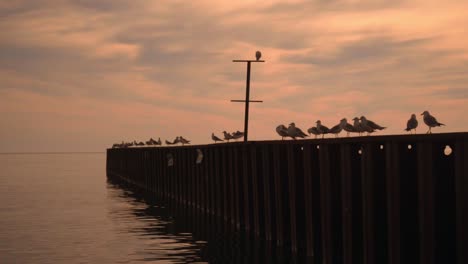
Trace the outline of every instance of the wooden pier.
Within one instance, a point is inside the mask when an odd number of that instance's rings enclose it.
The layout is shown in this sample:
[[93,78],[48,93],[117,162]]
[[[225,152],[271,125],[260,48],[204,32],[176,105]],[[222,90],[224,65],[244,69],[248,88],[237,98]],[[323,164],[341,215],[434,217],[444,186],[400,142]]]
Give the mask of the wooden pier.
[[371,264],[418,263],[422,264],[449,263],[468,264],[468,133],[447,133],[443,134],[380,136],[278,141],[259,141],[172,147],[117,148],[107,150],[107,176],[127,182],[169,201],[172,205],[188,212],[197,212],[220,220],[225,228],[242,230],[274,245],[288,248],[294,252],[303,252],[315,263],[360,263]]

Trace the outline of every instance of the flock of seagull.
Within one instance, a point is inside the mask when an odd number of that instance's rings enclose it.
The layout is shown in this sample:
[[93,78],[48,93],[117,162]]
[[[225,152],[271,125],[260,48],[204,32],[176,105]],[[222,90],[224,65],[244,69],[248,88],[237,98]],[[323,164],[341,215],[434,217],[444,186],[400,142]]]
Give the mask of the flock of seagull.
[[[143,146],[161,146],[162,142],[160,138],[158,138],[158,142],[152,138],[151,137],[148,141],[144,142],[140,141],[140,142],[135,141],[131,142],[126,142],[122,141],[122,143],[117,143],[113,144],[112,148],[123,148]],[[171,141],[165,140],[166,145],[175,145],[181,143],[182,145],[189,144],[190,144],[190,140],[185,139],[181,136],[177,136],[171,143]]]
[[215,143],[219,141],[220,142],[224,141],[225,139],[228,143],[230,139],[231,140],[236,140],[243,137],[244,136],[244,132],[242,132],[238,130],[238,131],[231,133],[224,131],[222,132],[224,136],[224,139],[217,137],[213,132],[211,137],[212,139]]
[[[304,138],[311,135],[315,135],[316,138],[321,135],[323,139],[326,134],[334,134],[336,138],[342,131],[347,132],[348,137],[350,133],[357,133],[361,135],[365,133],[369,135],[374,132],[385,129],[386,127],[381,126],[363,116],[359,118],[357,117],[353,118],[354,124],[349,124],[346,118],[341,119],[340,123],[330,128],[322,124],[320,120],[316,120],[316,126],[308,129],[307,131],[309,135],[305,133],[299,128],[295,126],[295,123],[290,123],[288,127],[281,124],[276,127],[276,132],[282,137],[282,141],[286,137],[290,137],[295,140],[297,138]],[[432,133],[431,128],[445,125],[441,123],[427,111],[425,111],[421,114],[424,122],[429,128],[426,133]],[[410,132],[414,130],[414,134],[418,125],[418,121],[415,114],[412,114],[410,118],[407,122],[407,126],[404,130]]]
[[[336,138],[342,131],[346,131],[348,137],[352,133],[356,133],[361,136],[365,133],[368,135],[377,131],[385,129],[386,127],[381,126],[363,116],[359,118],[357,117],[353,118],[353,124],[348,123],[346,118],[341,119],[338,124],[330,128],[322,124],[320,120],[316,120],[316,126],[312,127],[307,130],[308,134],[302,131],[300,128],[296,127],[294,122],[290,123],[288,127],[281,124],[276,127],[276,131],[281,138],[289,137],[295,140],[298,138],[304,138],[314,134],[316,139],[320,134],[323,139],[326,134],[333,134]],[[157,141],[151,138],[145,142],[139,142],[135,141],[131,142],[125,142],[113,144],[112,148],[124,148],[136,146],[161,146],[162,142],[159,137]],[[224,138],[222,139],[212,133],[211,138],[215,143],[239,139],[244,136],[244,132],[236,131],[232,133],[222,131]],[[421,114],[424,122],[429,128],[426,134],[432,133],[431,129],[434,127],[445,126],[427,111],[425,111]],[[414,131],[415,134],[418,126],[418,121],[415,114],[412,114],[410,118],[407,122],[407,127],[403,130],[410,132]],[[164,140],[166,145],[186,144],[190,144],[190,140],[185,139],[181,136],[177,136],[173,141]]]

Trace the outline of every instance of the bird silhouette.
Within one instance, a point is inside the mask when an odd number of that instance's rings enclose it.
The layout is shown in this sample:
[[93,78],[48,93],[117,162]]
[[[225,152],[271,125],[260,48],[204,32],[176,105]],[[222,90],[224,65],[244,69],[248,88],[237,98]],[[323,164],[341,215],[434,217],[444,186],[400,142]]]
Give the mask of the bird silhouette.
[[431,115],[430,114],[428,111],[424,111],[421,115],[423,115],[423,120],[425,124],[429,127],[429,129],[426,133],[426,134],[429,133],[429,134],[432,133],[431,130],[432,127],[440,126],[444,125],[445,127],[445,124],[439,123],[435,117]]
[[360,122],[359,123],[359,119],[360,118],[356,117],[354,119],[353,117],[354,124],[353,122],[353,127],[356,133],[357,132],[360,137],[362,133],[365,132],[365,131]]
[[329,133],[334,134],[335,134],[335,137],[338,137],[338,135],[343,129],[341,125],[341,124],[342,123],[338,124],[329,129]]
[[276,127],[276,131],[282,138],[283,141],[284,137],[288,137],[289,135],[288,136],[288,131],[287,127],[286,127],[282,124],[281,124]]
[[301,129],[296,127],[294,122],[290,123],[288,128],[287,131],[288,135],[294,139],[295,141],[296,137],[298,137],[303,138],[308,136],[308,135],[304,133]]
[[416,129],[418,125],[418,120],[416,119],[416,115],[414,114],[412,114],[410,119],[407,121],[407,125],[406,129],[403,130],[409,131],[414,130],[415,134],[416,133]]
[[173,145],[177,143],[178,142],[171,142],[167,140],[165,140],[166,145]]
[[215,133],[212,133],[211,137],[214,142],[216,143],[218,141],[222,142],[223,140],[218,137],[213,134]]
[[229,142],[230,139],[233,139],[232,135],[225,131],[223,131],[224,136],[224,140],[227,140]]
[[387,127],[383,127],[370,120],[368,120],[365,116],[361,116],[360,121],[361,119],[361,122],[365,127],[366,125],[375,130],[382,130],[386,128]]
[[156,140],[154,143],[154,145],[162,145],[161,139],[159,137],[157,142]]
[[237,140],[238,139],[244,136],[244,132],[243,132],[238,131],[234,132],[231,134],[233,139]]
[[317,126],[317,130],[322,134],[322,138],[324,138],[324,135],[330,132],[330,129],[327,127],[323,125],[322,125],[320,120],[317,120],[316,122]]
[[183,144],[181,145],[190,144],[190,140],[188,140],[184,138],[181,136],[179,136],[179,142]]
[[256,59],[257,61],[260,60],[260,59],[262,55],[260,51],[256,51],[256,55],[255,53]]
[[349,137],[349,133],[353,132],[357,132],[353,126],[354,125],[352,125],[348,123],[346,118],[344,118],[340,120],[340,125],[344,131],[345,130],[347,132],[347,136]]
[[317,128],[318,127],[312,127],[310,128],[306,131],[310,134],[316,135],[315,136],[316,139],[319,134],[320,136],[320,133]]

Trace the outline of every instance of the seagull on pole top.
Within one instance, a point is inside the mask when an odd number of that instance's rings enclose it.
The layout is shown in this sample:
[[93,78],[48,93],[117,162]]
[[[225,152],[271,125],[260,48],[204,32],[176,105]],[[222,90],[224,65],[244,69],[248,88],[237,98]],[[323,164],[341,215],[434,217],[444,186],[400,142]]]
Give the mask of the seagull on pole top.
[[257,61],[260,60],[260,59],[262,55],[260,51],[256,51],[256,55],[255,53],[256,59]]

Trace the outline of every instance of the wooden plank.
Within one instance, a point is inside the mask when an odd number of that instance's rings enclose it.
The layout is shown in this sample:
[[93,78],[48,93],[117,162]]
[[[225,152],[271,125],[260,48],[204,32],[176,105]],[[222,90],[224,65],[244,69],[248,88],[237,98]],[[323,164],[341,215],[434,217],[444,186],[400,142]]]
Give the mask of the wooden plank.
[[234,184],[234,162],[233,151],[231,147],[227,147],[226,149],[227,153],[226,159],[227,163],[227,189],[228,201],[227,206],[228,210],[227,211],[228,217],[227,221],[232,225],[230,226],[235,226],[234,202],[234,189],[235,191]]
[[265,238],[268,242],[272,240],[271,213],[271,205],[272,201],[270,199],[271,196],[270,191],[271,186],[270,177],[271,172],[270,169],[271,161],[269,157],[269,149],[268,145],[264,145],[261,149],[262,153],[263,181],[263,190],[264,219],[264,226]]
[[214,161],[213,165],[215,169],[214,171],[213,188],[213,195],[214,213],[217,217],[221,217],[221,210],[222,212],[221,203],[222,203],[221,199],[221,193],[222,187],[220,175],[220,169],[221,171],[220,164],[220,154],[221,150],[219,148],[215,148],[213,149],[214,153]]
[[468,142],[466,137],[457,140],[454,147],[455,163],[455,173],[456,211],[456,238],[457,264],[464,264],[468,263],[468,229],[467,225],[468,221]]
[[434,228],[434,182],[432,168],[432,142],[419,142],[417,145],[418,189],[418,200],[420,235],[419,239],[420,243],[420,264],[433,264],[435,259]]
[[281,177],[280,166],[281,160],[280,153],[280,149],[278,145],[273,145],[273,164],[274,168],[273,172],[274,180],[274,190],[275,190],[274,194],[275,200],[274,199],[275,207],[275,213],[276,211],[275,218],[276,226],[274,230],[276,234],[276,242],[277,246],[284,245],[283,222],[283,218],[282,197],[283,195],[282,190]]
[[257,151],[255,146],[251,144],[250,150],[251,172],[252,196],[252,203],[253,211],[252,209],[253,215],[253,231],[256,236],[259,237],[261,233],[260,230],[260,226],[259,205],[258,182],[258,174],[257,155]]
[[245,144],[242,149],[242,157],[243,179],[243,187],[242,185],[243,191],[243,202],[242,207],[244,214],[243,213],[244,218],[244,222],[243,222],[245,230],[249,231],[249,233],[251,229],[250,222],[251,217],[250,214],[250,198],[249,200],[250,190],[249,186],[250,184],[250,175],[249,166],[250,160],[248,148]]
[[361,157],[362,200],[363,212],[363,248],[364,264],[371,264],[375,263],[375,236],[374,205],[375,201],[374,200],[374,175],[373,173],[374,163],[373,155],[375,155],[373,145],[369,143],[365,143],[363,147]]
[[222,198],[223,208],[223,219],[225,224],[228,223],[230,217],[229,214],[230,203],[229,205],[230,194],[229,196],[230,190],[229,179],[230,175],[229,168],[228,164],[229,152],[227,147],[223,147],[222,156],[221,154],[222,163],[222,167],[223,169],[221,173],[221,176],[223,180],[222,192],[223,200]]
[[325,144],[320,145],[319,154],[320,178],[321,218],[322,246],[323,264],[329,264],[334,263],[335,259],[333,249],[332,224],[332,211],[331,184],[330,162],[329,153],[329,147]]
[[297,241],[296,214],[296,175],[295,160],[294,145],[290,144],[287,147],[287,151],[288,173],[287,175],[288,179],[289,200],[290,222],[290,230],[291,248],[292,252],[297,252],[298,248],[297,245]]
[[315,257],[314,232],[314,222],[313,215],[314,217],[313,204],[313,186],[312,179],[313,175],[312,160],[311,145],[306,145],[303,150],[304,182],[304,202],[305,218],[306,246],[306,255],[311,257]]
[[239,146],[234,146],[233,149],[234,164],[233,169],[234,172],[233,177],[234,186],[233,201],[233,206],[234,219],[235,225],[238,230],[241,228],[240,205],[240,181],[241,173],[242,169],[240,168],[239,155]]
[[396,264],[400,263],[400,187],[400,174],[399,153],[398,144],[394,142],[388,142],[385,144],[386,158],[386,168],[387,206],[388,244],[388,264]]
[[352,210],[352,177],[351,154],[351,146],[348,144],[342,144],[340,150],[340,157],[341,177],[342,187],[341,185],[342,201],[342,208],[343,242],[343,263],[348,264],[352,263],[353,257],[353,250],[352,245],[353,241]]

